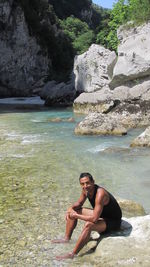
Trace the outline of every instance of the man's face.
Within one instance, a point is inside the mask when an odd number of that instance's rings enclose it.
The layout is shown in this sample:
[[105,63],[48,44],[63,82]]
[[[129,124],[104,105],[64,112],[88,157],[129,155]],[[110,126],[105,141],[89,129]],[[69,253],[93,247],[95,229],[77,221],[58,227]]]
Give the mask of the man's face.
[[92,181],[88,178],[90,177],[86,177],[86,176],[80,179],[80,184],[83,190],[86,194],[86,195],[90,194],[93,190],[94,186],[94,181]]

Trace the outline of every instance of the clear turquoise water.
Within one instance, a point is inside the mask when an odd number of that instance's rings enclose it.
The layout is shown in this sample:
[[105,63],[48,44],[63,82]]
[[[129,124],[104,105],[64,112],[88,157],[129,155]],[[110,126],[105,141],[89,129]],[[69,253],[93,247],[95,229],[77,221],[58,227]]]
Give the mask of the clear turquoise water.
[[[116,196],[133,200],[138,202],[143,205],[148,214],[150,210],[149,204],[150,186],[150,150],[145,148],[135,149],[130,149],[129,146],[134,137],[143,131],[143,129],[137,129],[129,132],[127,136],[122,137],[100,136],[74,136],[74,130],[75,126],[82,118],[73,114],[71,109],[64,110],[55,110],[36,112],[0,113],[0,223],[1,237],[0,250],[1,264],[8,266],[45,266],[42,261],[49,262],[51,256],[64,251],[64,247],[55,248],[50,244],[50,240],[56,236],[63,235],[64,229],[64,216],[66,208],[79,196],[80,188],[78,181],[78,177],[81,172],[87,171],[94,175],[95,181],[105,187]],[[51,118],[60,118],[61,122],[52,122]],[[60,266],[51,260],[53,264],[47,266]],[[75,122],[69,122],[68,118],[74,118]],[[75,261],[74,264],[80,264]]]

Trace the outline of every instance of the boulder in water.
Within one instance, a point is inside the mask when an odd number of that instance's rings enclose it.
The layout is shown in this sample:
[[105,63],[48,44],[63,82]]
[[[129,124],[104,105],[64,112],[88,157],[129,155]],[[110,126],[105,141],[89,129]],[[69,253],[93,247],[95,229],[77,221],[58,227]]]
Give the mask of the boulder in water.
[[90,113],[87,117],[76,126],[75,130],[75,134],[86,135],[94,135],[92,134],[99,135],[123,135],[127,134],[127,129],[116,119],[106,115],[99,113]]
[[140,146],[145,147],[150,147],[150,125],[145,131],[132,141],[131,146],[132,147]]

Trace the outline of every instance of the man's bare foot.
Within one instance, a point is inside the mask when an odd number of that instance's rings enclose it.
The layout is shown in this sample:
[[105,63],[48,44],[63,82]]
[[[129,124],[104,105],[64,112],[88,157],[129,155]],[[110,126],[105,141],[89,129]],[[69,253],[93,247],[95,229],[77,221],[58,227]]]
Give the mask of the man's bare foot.
[[55,239],[50,242],[52,243],[68,243],[70,241],[67,239],[63,238],[61,239]]
[[62,260],[69,259],[73,259],[75,254],[72,252],[62,255],[58,256],[56,256],[56,260],[61,261]]

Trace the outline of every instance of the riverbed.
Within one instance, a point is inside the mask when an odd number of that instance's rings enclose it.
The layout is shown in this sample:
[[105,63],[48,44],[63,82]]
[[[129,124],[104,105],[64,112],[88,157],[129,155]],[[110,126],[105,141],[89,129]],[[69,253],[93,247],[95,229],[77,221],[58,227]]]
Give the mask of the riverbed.
[[102,136],[74,136],[74,130],[75,126],[82,118],[74,114],[70,108],[64,109],[38,111],[21,111],[1,112],[0,117],[0,237],[0,266],[94,266],[95,262],[90,262],[90,255],[76,257],[70,264],[70,260],[62,263],[56,261],[55,256],[72,249],[78,236],[82,226],[82,221],[79,225],[70,244],[62,245],[57,245],[51,244],[51,239],[63,236],[65,228],[65,222],[64,218],[67,207],[79,197],[80,193],[80,186],[78,180],[80,172],[89,172],[94,176],[96,183],[106,187],[108,191],[112,192],[115,196],[133,200],[143,205],[147,213],[150,213],[149,201],[150,187],[150,150],[145,148],[130,148],[130,144],[133,139],[143,131],[143,129],[137,129],[128,132],[128,135],[122,137]]

